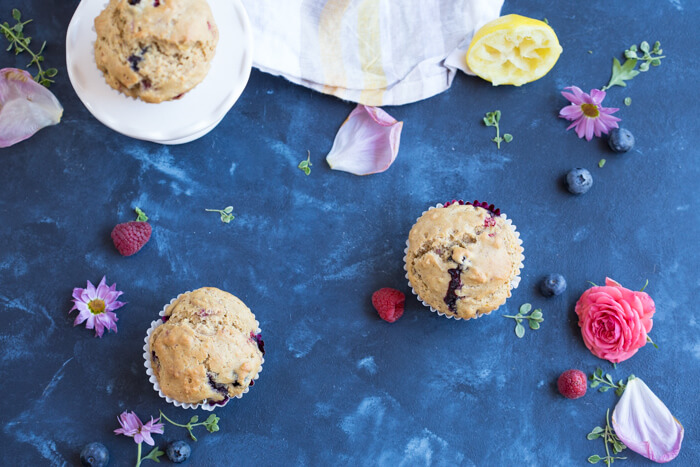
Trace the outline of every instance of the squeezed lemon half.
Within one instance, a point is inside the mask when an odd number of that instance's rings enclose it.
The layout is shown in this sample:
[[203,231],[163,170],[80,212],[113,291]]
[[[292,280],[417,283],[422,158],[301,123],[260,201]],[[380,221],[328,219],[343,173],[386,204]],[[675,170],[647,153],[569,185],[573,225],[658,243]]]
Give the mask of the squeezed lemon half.
[[495,85],[508,84],[518,86],[539,79],[550,71],[560,56],[562,48],[554,31],[548,24],[538,20],[514,14],[510,14],[489,22],[477,31],[466,54],[466,63],[475,74]]

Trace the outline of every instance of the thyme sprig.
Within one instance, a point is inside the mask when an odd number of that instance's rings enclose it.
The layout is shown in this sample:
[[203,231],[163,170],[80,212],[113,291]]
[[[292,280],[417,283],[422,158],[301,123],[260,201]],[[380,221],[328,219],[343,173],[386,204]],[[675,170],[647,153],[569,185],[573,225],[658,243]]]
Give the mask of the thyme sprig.
[[44,59],[43,53],[46,46],[46,41],[44,41],[39,49],[37,53],[31,50],[32,37],[24,35],[25,26],[34,20],[22,21],[21,12],[17,9],[12,9],[12,17],[17,23],[11,26],[8,22],[0,23],[0,30],[10,43],[6,50],[11,52],[14,48],[15,55],[25,52],[31,56],[31,60],[25,68],[29,68],[34,65],[37,69],[37,73],[34,77],[35,81],[48,88],[50,84],[56,82],[52,78],[56,76],[58,72],[57,68],[49,68],[45,69],[41,66]]

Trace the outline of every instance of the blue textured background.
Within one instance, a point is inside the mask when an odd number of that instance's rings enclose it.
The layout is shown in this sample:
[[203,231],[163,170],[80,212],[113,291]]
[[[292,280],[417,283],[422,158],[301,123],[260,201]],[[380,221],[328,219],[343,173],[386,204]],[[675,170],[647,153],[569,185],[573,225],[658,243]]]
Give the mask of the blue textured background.
[[[698,387],[700,368],[698,177],[698,62],[691,44],[697,43],[700,3],[689,0],[622,2],[506,2],[504,12],[549,19],[565,50],[557,65],[545,78],[520,88],[500,87],[460,74],[449,91],[427,101],[386,110],[405,123],[399,156],[387,173],[362,178],[330,170],[324,160],[338,128],[354,106],[254,71],[243,97],[213,133],[187,146],[167,147],[136,141],[114,133],[92,118],[71,89],[63,62],[65,31],[77,1],[0,0],[0,19],[7,20],[14,5],[35,21],[29,32],[48,41],[46,60],[61,70],[52,89],[66,109],[62,123],[0,153],[0,341],[2,345],[0,414],[4,465],[74,465],[84,444],[99,440],[110,448],[113,466],[131,465],[137,452],[133,440],[113,435],[119,412],[134,409],[143,419],[162,411],[182,422],[194,414],[166,404],[153,390],[144,372],[141,349],[146,328],[165,303],[182,291],[214,285],[241,297],[259,317],[268,352],[261,378],[248,394],[219,411],[221,431],[210,435],[200,428],[190,465],[586,465],[588,455],[604,453],[603,442],[584,438],[616,402],[615,394],[590,391],[582,400],[568,401],[556,392],[556,378],[564,369],[577,368],[589,373],[599,366],[619,379],[633,373],[644,379],[687,429],[677,466],[700,463]],[[477,321],[456,322],[425,311],[408,290],[401,263],[405,239],[415,218],[428,206],[454,198],[489,200],[509,214],[523,235],[526,260],[522,283],[505,307]],[[607,274],[632,289],[644,284],[658,306],[651,335],[661,350],[647,346],[616,369],[590,354],[582,342],[572,307],[590,280],[601,284]],[[567,102],[558,94],[564,86],[599,87],[608,81],[611,58],[641,40],[660,40],[667,56],[662,65],[609,92],[605,104],[622,108],[617,114],[637,138],[636,148],[626,155],[613,155],[602,140],[580,141],[556,115]],[[97,339],[68,315],[72,288],[104,276],[123,290],[128,305],[119,310],[119,332]],[[134,257],[122,258],[108,236],[114,224],[132,219],[135,204],[149,213],[154,232],[150,243]],[[370,303],[371,292],[388,285],[408,294],[404,318],[392,325],[379,320]],[[544,310],[543,328],[517,340],[511,320],[500,317],[527,301]],[[588,167],[595,179],[592,191],[578,198],[567,193],[561,179],[576,166]],[[564,296],[545,300],[536,290],[540,278],[550,272],[562,272],[570,284]],[[489,140],[495,131],[480,124],[484,112],[503,111],[502,128],[516,138],[499,151]],[[203,210],[232,204],[236,218],[229,226]],[[158,444],[187,436],[185,431],[168,425]],[[295,166],[310,153],[314,169],[308,178]],[[623,466],[652,464],[628,450]],[[1,66],[25,65],[3,51]]]

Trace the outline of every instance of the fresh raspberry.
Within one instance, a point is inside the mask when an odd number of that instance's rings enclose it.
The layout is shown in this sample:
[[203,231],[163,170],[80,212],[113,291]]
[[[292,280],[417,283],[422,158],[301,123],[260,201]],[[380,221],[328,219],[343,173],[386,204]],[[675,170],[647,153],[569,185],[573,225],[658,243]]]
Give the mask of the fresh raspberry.
[[395,289],[389,288],[382,288],[373,293],[372,298],[372,303],[381,318],[388,322],[393,323],[403,315],[404,311],[405,295],[401,292]]
[[130,256],[136,253],[149,241],[152,230],[149,223],[141,221],[132,221],[116,225],[111,233],[111,237],[117,250],[124,256]]
[[579,370],[572,369],[564,372],[558,377],[557,385],[560,393],[567,398],[572,399],[576,399],[585,395],[587,388],[587,379],[585,374]]

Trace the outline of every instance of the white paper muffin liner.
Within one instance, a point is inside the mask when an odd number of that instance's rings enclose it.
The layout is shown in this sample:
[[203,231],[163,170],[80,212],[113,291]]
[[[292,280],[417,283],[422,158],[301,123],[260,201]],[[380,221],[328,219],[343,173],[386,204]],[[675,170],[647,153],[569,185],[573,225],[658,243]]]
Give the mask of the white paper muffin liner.
[[[415,290],[412,285],[409,278],[406,260],[410,243],[408,239],[406,241],[406,247],[404,250],[404,269],[406,272],[405,277],[412,292],[422,304],[433,312],[445,317],[449,319],[462,320],[476,319],[484,315],[488,315],[492,312],[498,309],[498,308],[482,314],[478,314],[472,318],[464,318],[444,313],[434,308],[424,301]],[[525,256],[521,253],[520,258],[520,264],[518,274],[511,279],[510,286],[510,290],[516,289],[521,281],[520,272],[523,268]],[[504,220],[509,227],[513,232],[520,246],[522,247],[523,242],[517,229],[510,219],[507,218],[506,214],[501,213],[499,217]],[[424,211],[416,220],[420,219],[425,213],[433,209],[445,207],[441,202],[435,206],[430,207],[427,211]]]
[[[157,319],[152,322],[146,334],[143,357],[147,375],[155,390],[161,398],[174,405],[186,409],[196,409],[200,408],[207,411],[213,411],[214,409],[224,407],[232,398],[227,399],[224,403],[211,404],[207,402],[198,403],[198,404],[180,402],[165,395],[162,391],[152,368],[151,362],[150,339],[151,334],[156,328],[165,322],[161,319]],[[188,291],[180,294],[163,307],[159,314],[161,317],[165,316],[166,309],[184,294],[191,293]],[[250,390],[248,385],[241,394],[234,396],[235,398],[239,399]],[[257,380],[262,369],[262,365],[265,361],[263,356],[260,368],[253,380]],[[261,330],[259,326],[259,322],[255,320],[257,328],[256,334],[260,334]]]

